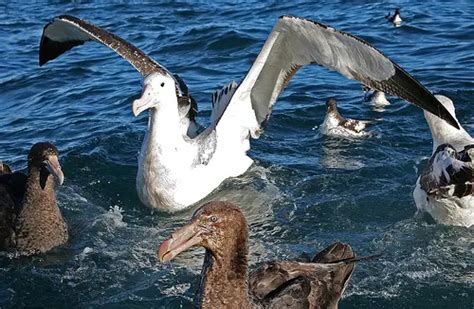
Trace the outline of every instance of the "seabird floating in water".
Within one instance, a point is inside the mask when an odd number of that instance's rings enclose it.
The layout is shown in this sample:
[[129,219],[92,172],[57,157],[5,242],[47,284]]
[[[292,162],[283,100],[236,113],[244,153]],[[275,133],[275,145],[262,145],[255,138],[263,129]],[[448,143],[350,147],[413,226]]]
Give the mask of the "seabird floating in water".
[[4,174],[0,175],[0,249],[5,250],[15,249],[19,254],[28,255],[45,252],[55,247],[66,243],[68,239],[68,233],[67,226],[56,203],[55,191],[55,183],[62,185],[64,178],[58,159],[58,152],[55,146],[49,143],[37,143],[31,149],[28,156],[28,175],[18,172]]
[[401,26],[402,20],[400,14],[400,10],[401,9],[397,8],[392,16],[391,16],[389,12],[386,16],[386,19],[392,23],[397,27]]
[[363,131],[370,122],[370,121],[350,119],[344,118],[339,112],[337,108],[337,104],[335,98],[331,98],[326,101],[327,112],[323,123],[320,128],[321,133],[325,135],[339,137],[361,137],[368,136],[370,133]]
[[[429,125],[433,138],[433,152],[428,165],[418,179],[413,194],[418,211],[428,213],[438,224],[453,225],[469,227],[474,225],[474,140],[459,124],[459,130],[447,125],[430,114],[425,112],[425,117]],[[437,95],[438,100],[456,117],[453,102],[445,96]]]
[[372,88],[402,97],[408,101],[439,116],[452,124],[457,125],[450,115],[428,90],[401,68],[365,41],[349,34],[310,20],[289,16],[279,18],[257,58],[240,84],[232,83],[215,96],[210,126],[197,136],[195,123],[196,106],[183,80],[149,57],[139,49],[115,35],[85,21],[72,16],[58,16],[44,27],[40,48],[39,60],[42,65],[74,47],[89,41],[97,41],[112,49],[129,62],[145,77],[142,96],[133,102],[132,110],[135,116],[149,109],[149,123],[140,154],[136,184],[139,198],[147,206],[166,211],[177,211],[198,202],[209,194],[227,178],[242,175],[254,162],[246,154],[250,147],[249,137],[258,138],[262,132],[269,119],[273,105],[282,91],[299,68],[308,64],[317,64],[338,72],[350,79],[355,79]]
[[343,293],[354,269],[355,256],[350,245],[335,243],[315,256],[311,262],[307,263],[292,261],[276,261],[265,263],[257,270],[248,275],[248,227],[244,216],[239,208],[227,202],[211,202],[198,209],[193,216],[190,223],[176,231],[170,237],[161,244],[157,253],[161,262],[170,261],[183,251],[195,246],[206,248],[199,289],[195,298],[195,306],[206,308],[337,308],[337,304]]
[[375,107],[384,107],[390,105],[390,103],[387,99],[384,92],[377,90],[371,89],[367,87],[364,87],[364,91],[365,93],[364,98],[364,102]]

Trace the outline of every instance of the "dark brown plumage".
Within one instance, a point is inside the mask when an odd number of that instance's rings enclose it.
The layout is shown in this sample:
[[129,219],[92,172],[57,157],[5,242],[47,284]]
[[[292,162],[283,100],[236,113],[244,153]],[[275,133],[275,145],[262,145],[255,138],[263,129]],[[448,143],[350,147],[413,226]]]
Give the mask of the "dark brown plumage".
[[180,253],[193,246],[200,246],[206,249],[199,290],[196,296],[195,304],[203,308],[336,308],[339,300],[353,271],[355,256],[350,246],[339,243],[335,243],[315,256],[311,262],[307,263],[291,261],[270,262],[263,265],[256,271],[248,275],[248,247],[247,243],[248,231],[246,220],[239,208],[227,202],[211,202],[198,209],[189,224],[174,232],[171,237],[162,243],[157,253],[161,261],[169,261]]
[[18,253],[27,255],[45,252],[66,242],[68,238],[67,226],[57,205],[54,191],[56,182],[62,184],[64,177],[58,159],[58,152],[55,146],[49,143],[36,143],[31,149],[28,155],[28,176],[18,172],[0,175],[0,249],[5,250],[15,249]]
[[0,175],[3,174],[7,174],[12,173],[12,171],[11,167],[7,164],[0,162]]

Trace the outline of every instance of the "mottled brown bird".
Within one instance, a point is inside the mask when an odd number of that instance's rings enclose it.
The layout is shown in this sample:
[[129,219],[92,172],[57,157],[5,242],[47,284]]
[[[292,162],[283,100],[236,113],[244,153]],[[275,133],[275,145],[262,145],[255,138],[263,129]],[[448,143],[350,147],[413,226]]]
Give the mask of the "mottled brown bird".
[[354,268],[355,256],[350,246],[342,243],[335,243],[316,255],[312,261],[308,263],[292,261],[270,262],[263,265],[257,270],[248,275],[248,227],[244,216],[239,208],[227,202],[212,202],[205,205],[196,211],[189,224],[174,232],[171,237],[161,244],[157,253],[159,258],[162,262],[171,260],[180,253],[193,246],[203,246],[206,250],[199,289],[195,301],[196,305],[205,308],[336,308]]
[[64,176],[58,158],[58,152],[55,146],[49,143],[36,143],[31,149],[28,156],[28,175],[18,172],[0,174],[0,250],[16,250],[19,254],[28,255],[42,253],[67,242],[68,238],[67,226],[56,203],[55,190],[56,183],[63,184]]

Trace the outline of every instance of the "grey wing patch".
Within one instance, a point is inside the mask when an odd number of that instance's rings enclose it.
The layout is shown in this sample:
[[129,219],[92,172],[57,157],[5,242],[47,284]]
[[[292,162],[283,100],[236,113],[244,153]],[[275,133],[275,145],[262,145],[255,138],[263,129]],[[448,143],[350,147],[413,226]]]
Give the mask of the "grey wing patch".
[[474,145],[467,145],[464,150],[458,153],[450,144],[441,144],[436,150],[431,157],[427,167],[422,174],[420,180],[420,187],[429,195],[440,198],[455,197],[461,198],[473,194],[474,175],[474,166],[473,162],[474,154]]
[[197,155],[195,160],[194,160],[193,166],[202,165],[207,165],[212,158],[215,152],[217,144],[217,138],[215,130],[209,128],[194,138],[189,140],[189,142],[197,147]]

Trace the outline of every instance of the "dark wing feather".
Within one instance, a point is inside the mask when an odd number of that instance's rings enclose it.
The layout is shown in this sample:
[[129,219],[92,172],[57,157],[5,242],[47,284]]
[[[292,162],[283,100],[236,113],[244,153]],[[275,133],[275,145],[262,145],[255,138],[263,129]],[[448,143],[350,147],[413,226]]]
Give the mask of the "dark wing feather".
[[251,273],[249,281],[249,285],[251,293],[255,300],[266,306],[278,308],[290,308],[292,303],[294,305],[310,304],[314,307],[327,308],[336,305],[341,296],[353,270],[353,263],[338,262],[338,261],[353,258],[354,254],[350,246],[339,243],[335,243],[320,253],[313,259],[313,263],[290,262],[290,261],[266,263],[256,271]]
[[6,249],[14,246],[14,235],[15,231],[14,229],[17,216],[20,211],[23,198],[25,193],[26,183],[26,175],[18,172],[8,174],[1,174],[0,177],[0,249]]
[[163,74],[171,75],[168,70],[149,57],[141,50],[119,37],[107,31],[88,22],[72,16],[67,15],[63,15],[55,18],[44,27],[40,44],[39,57],[40,66],[56,58],[67,51],[76,46],[81,45],[88,41],[94,40],[110,48],[126,60],[138,71],[144,76],[157,72]]

